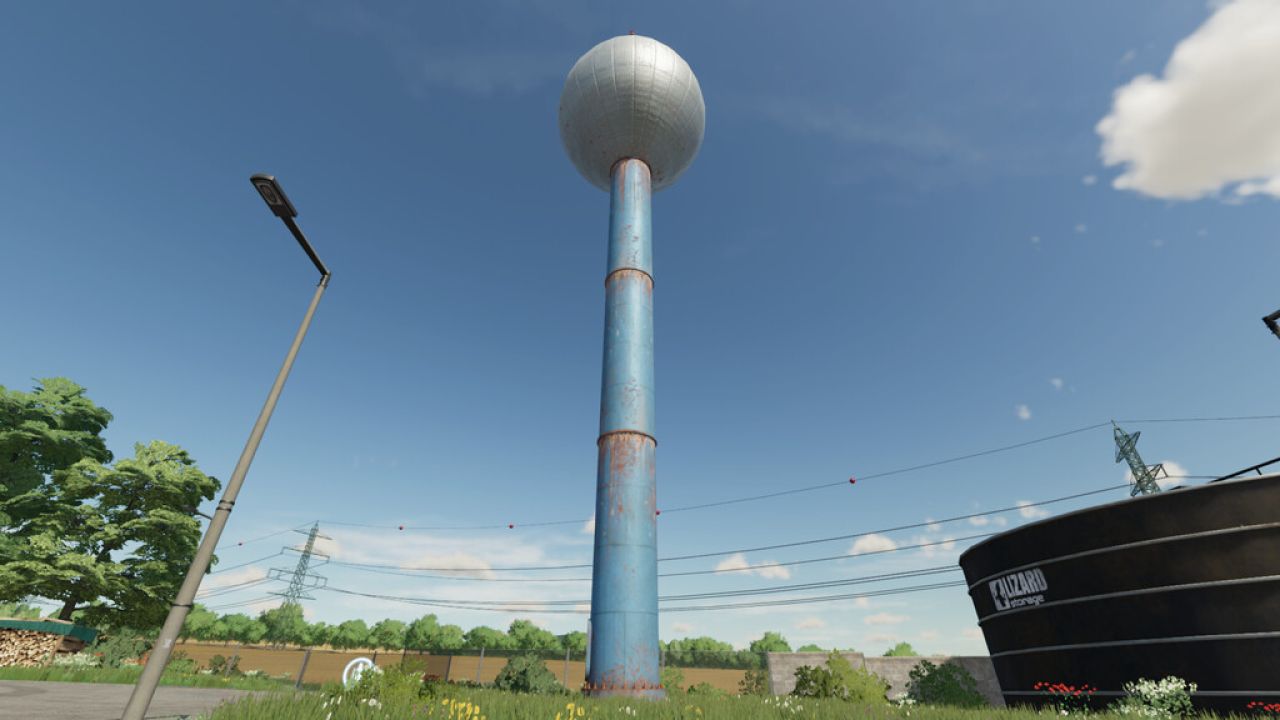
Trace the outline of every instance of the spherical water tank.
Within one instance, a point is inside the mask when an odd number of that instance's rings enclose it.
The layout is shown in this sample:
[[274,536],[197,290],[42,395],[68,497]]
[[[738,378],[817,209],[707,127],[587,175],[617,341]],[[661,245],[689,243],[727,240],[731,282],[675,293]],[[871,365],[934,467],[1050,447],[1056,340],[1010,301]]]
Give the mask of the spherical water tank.
[[608,192],[612,166],[623,158],[637,158],[648,164],[655,192],[673,183],[695,158],[704,134],[705,109],[700,87],[689,65],[671,48],[652,38],[630,34],[606,40],[583,55],[570,71],[563,88],[559,110],[560,137],[571,160],[587,181]]

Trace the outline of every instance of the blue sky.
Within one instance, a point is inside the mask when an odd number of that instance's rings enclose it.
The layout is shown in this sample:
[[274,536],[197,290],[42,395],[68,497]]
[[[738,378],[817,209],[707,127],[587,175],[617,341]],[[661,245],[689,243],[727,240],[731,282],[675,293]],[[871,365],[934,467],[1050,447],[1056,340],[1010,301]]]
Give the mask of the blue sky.
[[[1180,2],[604,3],[511,1],[482,3],[222,3],[215,6],[43,4],[9,8],[0,27],[0,221],[5,319],[0,385],[27,388],[35,377],[68,375],[117,416],[107,435],[118,456],[137,440],[164,439],[187,447],[207,472],[226,480],[312,290],[315,272],[246,181],[254,171],[277,174],[334,277],[224,536],[223,566],[274,553],[282,537],[238,547],[233,543],[320,518],[382,527],[323,526],[334,557],[407,566],[590,563],[590,537],[578,523],[536,530],[520,523],[590,519],[593,501],[608,197],[580,179],[561,150],[555,118],[561,85],[574,60],[600,40],[632,30],[670,44],[698,74],[707,107],[706,141],[689,172],[654,200],[659,507],[674,507],[837,481],[1117,420],[1272,414],[1280,398],[1271,379],[1280,348],[1258,319],[1278,307],[1275,191],[1265,189],[1268,137],[1187,120],[1215,66],[1172,73],[1169,58],[1188,37],[1221,54],[1232,26],[1208,24],[1251,3]],[[660,518],[660,555],[698,553],[846,534],[1068,495],[1125,481],[1106,428],[1008,453],[859,484]],[[741,645],[771,629],[792,640],[878,651],[900,639],[932,653],[984,653],[971,604],[960,589],[775,609],[662,615],[663,639],[706,633]],[[1191,474],[1218,475],[1276,456],[1275,421],[1132,425],[1148,462],[1171,461]],[[801,583],[955,562],[955,549],[905,551],[789,569],[664,579],[663,595]],[[586,583],[527,585],[387,576],[327,566],[331,586],[392,595],[479,600],[587,598]],[[317,620],[419,616],[417,606],[321,593],[307,610]],[[1144,73],[1179,102],[1119,106],[1116,93]],[[897,545],[1000,529],[994,522],[886,535]],[[745,555],[748,564],[849,552],[848,542]],[[506,626],[520,612],[438,611],[447,622]],[[1224,169],[1191,150],[1208,126],[1218,141],[1213,157],[1263,158]],[[514,524],[515,531],[398,532],[396,525]],[[556,632],[585,628],[585,616],[535,616]],[[663,571],[714,569],[729,556],[664,564]],[[245,580],[292,559],[284,556],[221,576]],[[1097,124],[1116,116],[1111,166]],[[1239,98],[1257,97],[1248,67],[1238,64]],[[266,586],[217,598],[250,601]],[[1227,98],[1213,112],[1248,115]]]

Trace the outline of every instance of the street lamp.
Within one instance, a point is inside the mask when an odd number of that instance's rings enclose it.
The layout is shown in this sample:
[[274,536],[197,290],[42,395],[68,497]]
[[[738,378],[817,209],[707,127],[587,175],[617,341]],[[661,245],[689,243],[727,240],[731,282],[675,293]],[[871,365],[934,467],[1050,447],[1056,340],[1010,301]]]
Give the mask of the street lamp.
[[208,569],[212,556],[270,419],[319,302],[330,281],[330,273],[294,221],[297,213],[275,178],[264,174],[256,174],[250,177],[252,183],[274,214],[280,217],[320,273],[321,277],[305,315],[243,450],[223,495],[217,506],[186,576],[124,711],[122,720],[143,720],[179,633],[194,602],[200,583]]

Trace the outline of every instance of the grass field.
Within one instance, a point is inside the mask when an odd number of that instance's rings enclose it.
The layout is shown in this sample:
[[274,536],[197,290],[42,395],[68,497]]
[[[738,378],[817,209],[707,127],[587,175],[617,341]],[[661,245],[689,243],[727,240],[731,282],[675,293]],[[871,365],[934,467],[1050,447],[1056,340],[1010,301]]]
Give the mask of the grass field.
[[[135,684],[141,672],[141,667],[103,668],[23,667],[0,668],[0,680],[44,681],[129,684]],[[193,673],[166,672],[161,679],[161,685],[213,688],[229,688],[247,690],[265,690],[292,689],[294,683],[268,677],[248,677],[242,676],[226,677]],[[310,686],[303,684],[310,689],[319,689],[318,685]]]
[[[611,719],[646,720],[893,720],[1026,720],[1061,716],[1053,712],[986,708],[968,710],[925,706],[856,705],[836,700],[816,700],[787,697],[720,697],[681,695],[659,702],[631,701],[619,699],[589,700],[567,695],[521,695],[486,689],[448,688],[440,697],[396,704],[360,705],[347,700],[335,704],[316,692],[248,698],[218,708],[208,720],[362,720],[376,718],[387,720],[432,719],[445,720],[599,720]],[[1118,720],[1126,716],[1097,712],[1089,716],[1097,720]]]

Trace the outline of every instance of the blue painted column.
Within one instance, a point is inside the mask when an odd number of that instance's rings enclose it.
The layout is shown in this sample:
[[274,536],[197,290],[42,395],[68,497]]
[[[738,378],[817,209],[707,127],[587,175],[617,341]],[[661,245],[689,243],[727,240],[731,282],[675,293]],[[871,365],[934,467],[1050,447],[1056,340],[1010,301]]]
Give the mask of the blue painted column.
[[661,697],[658,641],[653,346],[653,289],[650,214],[651,179],[648,165],[637,159],[623,159],[613,167],[612,176],[601,409],[597,475],[596,516],[591,615],[590,661],[586,691],[595,696]]

